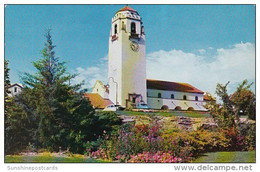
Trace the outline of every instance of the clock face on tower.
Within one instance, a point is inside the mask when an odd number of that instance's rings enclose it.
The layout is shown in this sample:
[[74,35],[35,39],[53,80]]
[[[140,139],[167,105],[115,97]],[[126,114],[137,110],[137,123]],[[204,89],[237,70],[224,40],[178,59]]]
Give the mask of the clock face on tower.
[[139,50],[139,46],[137,42],[133,41],[130,43],[131,50],[132,49],[134,51],[138,51]]

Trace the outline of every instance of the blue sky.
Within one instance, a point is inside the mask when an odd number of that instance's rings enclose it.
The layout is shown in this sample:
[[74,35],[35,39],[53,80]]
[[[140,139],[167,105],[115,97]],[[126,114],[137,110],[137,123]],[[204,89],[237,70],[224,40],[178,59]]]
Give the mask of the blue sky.
[[[230,89],[234,90],[238,83],[247,78],[254,83],[255,57],[255,5],[129,5],[133,8],[138,11],[142,18],[145,28],[146,35],[147,73],[148,78],[159,79],[190,83],[204,91],[214,92],[216,83],[231,81]],[[78,72],[82,74],[74,81],[86,80],[86,87],[90,87],[97,78],[106,82],[106,74],[107,66],[106,57],[108,53],[108,42],[111,20],[115,12],[125,5],[8,5],[5,9],[5,59],[9,60],[10,74],[11,83],[20,82],[19,75],[24,72],[34,73],[35,71],[31,63],[41,57],[40,52],[43,48],[45,40],[44,36],[45,30],[51,27],[54,44],[57,45],[56,51],[56,55],[60,57],[62,61],[68,62],[67,67],[69,72]],[[159,64],[159,68],[165,68],[160,72],[154,72]],[[171,63],[164,64],[165,60]]]

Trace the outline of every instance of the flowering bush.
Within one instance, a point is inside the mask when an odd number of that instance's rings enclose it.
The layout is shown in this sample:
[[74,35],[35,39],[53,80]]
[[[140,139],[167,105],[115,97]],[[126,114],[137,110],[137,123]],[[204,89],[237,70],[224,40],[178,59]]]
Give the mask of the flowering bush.
[[108,158],[107,154],[105,150],[101,148],[102,149],[100,149],[96,151],[91,153],[91,157],[95,158],[95,159],[99,158],[100,159],[108,159]]
[[[162,135],[161,124],[156,120],[149,125],[140,125],[124,126],[117,133],[113,133],[108,137],[107,133],[100,139],[98,140],[99,146],[97,150],[90,152],[91,146],[87,148],[91,157],[112,160],[117,160],[121,162],[128,162],[131,160],[135,162],[141,160],[139,159],[142,154],[149,158],[154,157],[148,162],[181,162],[185,162],[189,160],[190,150],[188,146],[181,147],[180,145],[174,143],[178,142],[168,139],[164,139],[160,136]],[[177,154],[178,159],[175,159]]]
[[226,138],[230,141],[229,142],[228,150],[235,151],[242,151],[253,150],[255,149],[256,137],[256,131],[255,124],[247,125],[249,124],[244,124],[244,126],[242,125],[237,128],[239,129],[237,129],[234,127],[233,127],[226,129],[221,129],[221,133],[223,133],[225,138]]
[[[231,145],[233,133],[220,130],[209,131],[202,129],[194,131],[189,131],[181,130],[169,132],[165,131],[162,127],[163,123],[156,119],[154,119],[148,124],[123,124],[120,129],[109,134],[104,132],[102,137],[94,144],[86,144],[88,155],[94,158],[104,159],[112,161],[127,162],[189,162],[192,158],[201,154],[199,153],[229,150]],[[244,144],[245,137],[241,138],[237,136],[238,144]],[[252,146],[254,143],[252,138],[248,138],[248,140]]]
[[245,150],[255,150],[256,144],[256,125],[254,124],[250,126],[245,129],[246,130],[245,133],[242,134],[246,137],[245,138],[244,143],[246,146]]
[[139,163],[175,163],[182,162],[182,159],[180,158],[174,157],[171,153],[171,151],[170,151],[166,153],[158,151],[159,152],[155,152],[157,153],[152,154],[149,152],[138,153],[137,155],[132,155],[128,162]]

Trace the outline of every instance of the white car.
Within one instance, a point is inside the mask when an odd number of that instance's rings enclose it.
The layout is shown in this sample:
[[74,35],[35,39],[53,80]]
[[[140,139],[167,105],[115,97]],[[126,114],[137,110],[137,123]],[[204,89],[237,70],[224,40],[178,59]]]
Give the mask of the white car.
[[122,106],[118,105],[111,104],[107,106],[102,110],[105,111],[116,111],[121,110],[121,107]]

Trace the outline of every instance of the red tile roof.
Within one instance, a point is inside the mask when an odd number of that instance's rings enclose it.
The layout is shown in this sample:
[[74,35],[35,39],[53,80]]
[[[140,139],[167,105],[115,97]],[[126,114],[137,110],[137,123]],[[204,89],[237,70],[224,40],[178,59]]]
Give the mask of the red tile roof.
[[137,11],[128,6],[126,6],[124,7],[118,11],[116,12],[126,11],[130,11],[137,12]]
[[109,99],[105,99],[100,96],[99,94],[95,93],[85,93],[84,96],[85,98],[89,99],[89,100],[93,106],[95,108],[102,109],[106,107],[107,105],[112,104],[113,104]]
[[187,83],[183,83],[173,82],[166,81],[154,80],[148,79],[147,82],[147,89],[165,90],[174,91],[183,92],[196,93],[203,94],[204,92]]
[[211,96],[207,95],[203,95],[204,102],[205,101],[211,101],[211,100],[215,101],[215,98]]

